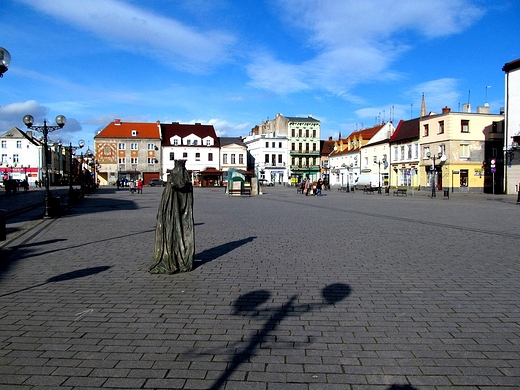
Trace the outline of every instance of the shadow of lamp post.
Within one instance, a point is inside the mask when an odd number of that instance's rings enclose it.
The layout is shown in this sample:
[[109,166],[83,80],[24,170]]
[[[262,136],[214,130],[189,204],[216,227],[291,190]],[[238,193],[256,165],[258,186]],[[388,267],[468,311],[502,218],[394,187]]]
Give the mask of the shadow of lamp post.
[[43,133],[44,162],[45,170],[45,197],[44,204],[45,202],[44,218],[51,218],[51,207],[50,200],[51,202],[50,183],[50,172],[51,166],[48,151],[48,133],[63,128],[66,122],[66,118],[62,115],[58,115],[55,119],[57,125],[52,125],[54,126],[47,125],[47,120],[44,120],[43,126],[37,126],[33,125],[34,121],[34,117],[30,115],[26,115],[23,117],[23,121],[29,130],[30,129]]
[[9,52],[4,48],[0,46],[0,77],[3,77],[3,75],[8,69],[10,65],[11,61],[11,56]]

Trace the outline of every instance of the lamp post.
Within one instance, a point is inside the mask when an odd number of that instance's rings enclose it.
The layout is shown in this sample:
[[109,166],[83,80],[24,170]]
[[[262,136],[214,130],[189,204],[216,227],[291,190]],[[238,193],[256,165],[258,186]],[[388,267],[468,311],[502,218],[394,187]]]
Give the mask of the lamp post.
[[11,56],[9,52],[4,48],[0,46],[0,78],[4,76],[3,75],[8,69],[10,65],[11,61]]
[[378,166],[378,194],[381,194],[381,172],[380,167],[382,163],[386,168],[386,156],[385,154],[382,160],[378,160],[377,157],[374,157],[374,164],[375,162]]
[[45,170],[45,197],[44,204],[45,202],[44,218],[51,218],[51,208],[50,201],[51,197],[50,190],[50,177],[49,172],[51,167],[50,160],[48,154],[48,133],[63,128],[66,122],[66,118],[62,115],[58,115],[55,119],[57,125],[49,126],[46,120],[44,120],[44,126],[33,126],[34,120],[33,116],[29,115],[24,115],[23,120],[24,124],[30,129],[43,133],[44,160]]
[[437,156],[433,155],[429,152],[425,155],[429,158],[433,160],[433,164],[432,166],[433,168],[431,172],[433,172],[432,175],[432,192],[431,196],[432,198],[436,197],[436,185],[437,181],[436,172],[436,167],[435,162],[436,164],[436,158],[441,158],[442,156],[442,152],[438,152]]
[[73,174],[72,176],[73,168],[73,155],[77,149],[80,149],[84,147],[85,143],[82,139],[78,141],[78,146],[73,146],[71,142],[69,144],[69,200],[73,199],[74,192],[73,185]]

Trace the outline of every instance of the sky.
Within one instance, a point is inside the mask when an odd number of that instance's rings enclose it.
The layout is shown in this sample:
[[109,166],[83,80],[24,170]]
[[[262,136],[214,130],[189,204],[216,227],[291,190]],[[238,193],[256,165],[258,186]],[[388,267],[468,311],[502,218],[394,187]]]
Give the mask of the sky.
[[520,58],[520,0],[506,0],[230,0],[0,0],[0,46],[8,50],[12,57],[9,69],[0,80],[0,135],[15,126],[25,131],[22,116],[32,114],[38,126],[46,119],[50,125],[59,113],[68,119],[65,127],[49,135],[50,140],[76,144],[81,138],[93,148],[93,137],[114,119],[130,122],[171,122],[212,124],[220,137],[248,136],[254,126],[277,115],[306,117],[310,115],[321,121],[321,139],[345,137],[353,131],[389,121],[397,122],[419,116],[423,93],[427,112],[440,112],[445,105],[459,112],[464,103],[471,103],[473,111],[488,102],[491,113],[499,113],[504,104],[504,64]]

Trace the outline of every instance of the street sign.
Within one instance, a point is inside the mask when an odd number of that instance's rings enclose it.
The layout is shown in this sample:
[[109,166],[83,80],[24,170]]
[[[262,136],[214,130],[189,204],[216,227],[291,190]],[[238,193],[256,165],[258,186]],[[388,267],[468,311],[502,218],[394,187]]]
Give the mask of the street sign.
[[496,168],[494,167],[492,167],[491,170],[492,173],[495,173],[496,172]]

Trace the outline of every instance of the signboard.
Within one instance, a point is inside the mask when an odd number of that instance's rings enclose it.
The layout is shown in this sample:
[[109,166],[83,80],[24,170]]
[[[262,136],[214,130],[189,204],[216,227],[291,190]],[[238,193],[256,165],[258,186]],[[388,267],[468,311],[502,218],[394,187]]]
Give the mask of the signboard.
[[454,174],[458,174],[461,172],[458,170],[453,170],[452,173]]

